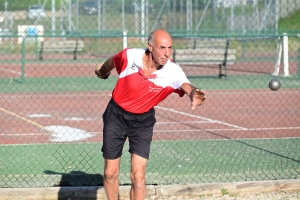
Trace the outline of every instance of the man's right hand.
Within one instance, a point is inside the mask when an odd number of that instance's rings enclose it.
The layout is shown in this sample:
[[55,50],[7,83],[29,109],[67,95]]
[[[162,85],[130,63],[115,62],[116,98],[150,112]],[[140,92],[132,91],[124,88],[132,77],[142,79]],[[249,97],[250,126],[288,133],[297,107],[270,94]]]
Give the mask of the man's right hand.
[[100,70],[103,65],[100,64],[96,66],[95,70],[95,74],[96,74],[98,78],[105,79],[107,79],[109,76],[111,72],[107,73],[109,74],[104,75],[100,72],[102,71]]

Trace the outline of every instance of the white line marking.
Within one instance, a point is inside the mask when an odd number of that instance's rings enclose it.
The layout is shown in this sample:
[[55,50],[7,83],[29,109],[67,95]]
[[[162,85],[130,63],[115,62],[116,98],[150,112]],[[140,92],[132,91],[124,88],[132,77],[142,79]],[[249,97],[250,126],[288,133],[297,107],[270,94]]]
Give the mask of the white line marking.
[[64,118],[65,121],[90,121],[93,119],[91,118],[85,118],[75,117],[72,117],[68,118]]
[[50,141],[55,142],[70,142],[84,140],[89,138],[93,136],[93,135],[83,130],[66,126],[57,126],[51,125],[53,126],[49,126],[45,127],[45,129],[50,130],[56,133],[57,134],[52,134],[51,137]]
[[26,116],[29,116],[27,117],[36,118],[40,118],[47,117],[51,117],[51,115],[49,114],[31,114]]
[[172,124],[201,124],[208,123],[212,123],[214,122],[202,121],[187,121],[185,122],[159,122],[155,123],[155,125],[159,125]]
[[161,130],[155,129],[154,132],[190,132],[213,131],[257,131],[274,130],[296,130],[300,129],[300,127],[281,127],[277,128],[259,128],[241,129],[209,129],[183,129],[177,130],[179,129],[173,130],[164,130],[166,129]]
[[[3,68],[0,68],[1,71],[5,71],[9,72],[13,74],[16,74],[21,75],[22,73],[17,71]],[[25,76],[27,76],[26,73]]]
[[[177,130],[179,129],[173,130],[168,130],[162,129],[164,130],[155,129],[154,132],[166,133],[177,132],[194,132],[213,131],[255,131],[274,130],[296,130],[300,129],[300,127],[279,127],[277,128],[258,128],[242,129],[183,129]],[[52,133],[35,133],[17,134],[10,134],[0,133],[0,136],[36,136],[48,134],[50,135]],[[89,132],[89,134],[94,134],[94,135],[98,134],[102,134],[104,132]]]
[[206,120],[213,123],[216,123],[228,126],[239,129],[244,130],[248,130],[248,129],[244,127],[238,126],[231,124],[220,121],[202,117],[195,115],[190,114],[183,112],[172,109],[166,108],[159,106],[157,106],[155,107],[163,110],[165,110],[176,113],[187,116],[192,117],[199,119]]
[[251,128],[247,130],[279,130],[288,129],[289,130],[300,129],[300,127],[278,127],[274,128]]
[[15,117],[29,123],[30,124],[31,124],[39,128],[43,129],[45,128],[41,125],[33,121],[19,115],[15,113],[0,107],[0,111],[3,111],[5,113]]

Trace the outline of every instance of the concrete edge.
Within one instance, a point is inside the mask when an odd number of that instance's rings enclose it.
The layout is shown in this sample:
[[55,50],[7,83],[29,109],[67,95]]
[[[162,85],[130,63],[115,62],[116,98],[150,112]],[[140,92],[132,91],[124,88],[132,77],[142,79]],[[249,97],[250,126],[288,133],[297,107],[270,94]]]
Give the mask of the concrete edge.
[[[147,197],[155,196],[157,197],[178,196],[196,196],[216,194],[220,194],[225,191],[230,194],[247,194],[259,192],[267,192],[278,191],[295,192],[300,191],[300,179],[288,179],[286,180],[253,181],[241,182],[215,183],[192,184],[180,185],[163,185],[161,186],[147,185]],[[76,199],[80,198],[87,199],[106,199],[104,188],[101,186],[92,186],[90,187],[55,187],[33,188],[0,188],[0,200],[9,199],[32,199],[30,200],[38,199],[49,200],[66,198],[71,199],[76,197]],[[120,186],[120,199],[129,197],[130,186]]]

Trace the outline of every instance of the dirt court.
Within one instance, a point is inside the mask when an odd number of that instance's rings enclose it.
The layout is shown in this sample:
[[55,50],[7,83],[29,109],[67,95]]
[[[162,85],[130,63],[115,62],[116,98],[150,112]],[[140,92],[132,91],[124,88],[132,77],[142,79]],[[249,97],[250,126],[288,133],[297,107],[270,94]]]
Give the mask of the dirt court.
[[[210,91],[207,95],[209,100],[205,105],[193,112],[190,108],[190,103],[188,98],[180,98],[175,94],[170,96],[156,107],[156,115],[157,121],[154,132],[154,140],[199,140],[222,139],[265,138],[283,138],[300,137],[299,114],[299,90],[292,90],[288,89],[277,92],[260,90],[238,91]],[[15,94],[3,95],[0,100],[1,106],[1,113],[0,118],[2,122],[0,126],[2,132],[0,136],[0,140],[2,144],[25,144],[61,142],[76,142],[80,141],[91,142],[101,142],[102,120],[102,115],[106,105],[110,98],[110,94],[92,93],[67,93],[45,94]],[[67,137],[62,134],[58,134],[58,129],[71,132],[71,127],[74,133],[69,136],[67,141],[60,137]],[[289,96],[283,103],[282,96]],[[75,135],[81,135],[81,138]],[[249,101],[246,99],[254,99]]]

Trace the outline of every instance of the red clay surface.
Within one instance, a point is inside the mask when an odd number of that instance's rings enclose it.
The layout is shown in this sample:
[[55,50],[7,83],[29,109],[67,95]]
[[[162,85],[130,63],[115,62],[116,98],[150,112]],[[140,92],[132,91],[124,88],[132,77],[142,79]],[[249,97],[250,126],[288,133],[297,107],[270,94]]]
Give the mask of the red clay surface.
[[[263,90],[245,91],[208,91],[206,104],[193,111],[190,108],[190,103],[187,97],[180,98],[175,94],[170,96],[156,107],[156,113],[157,123],[155,127],[153,140],[199,140],[222,139],[263,138],[277,138],[300,137],[300,90],[282,90],[275,92]],[[102,115],[110,97],[109,93],[56,93],[54,94],[20,94],[2,95],[0,102],[1,106],[0,115],[1,122],[0,127],[1,132],[0,139],[0,144],[18,144],[41,143],[72,142],[102,142]],[[52,139],[62,134],[69,139],[58,141]],[[89,134],[87,138],[77,139],[79,129],[79,135]],[[50,126],[59,127],[54,131],[48,131]],[[67,127],[69,132],[64,131],[64,127]]]

